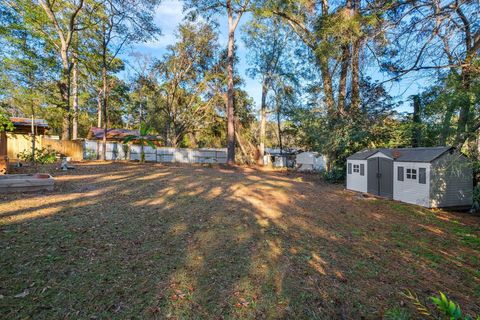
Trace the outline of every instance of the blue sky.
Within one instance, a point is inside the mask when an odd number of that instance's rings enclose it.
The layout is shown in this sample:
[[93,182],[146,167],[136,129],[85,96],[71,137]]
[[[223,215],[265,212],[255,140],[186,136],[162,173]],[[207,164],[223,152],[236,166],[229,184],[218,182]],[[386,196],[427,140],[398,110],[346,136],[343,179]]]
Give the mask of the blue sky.
[[[161,57],[165,52],[168,45],[173,44],[176,40],[174,34],[179,23],[181,23],[184,16],[183,11],[183,3],[179,0],[164,0],[157,9],[155,15],[155,21],[162,31],[162,35],[155,40],[140,44],[135,45],[130,49],[130,55],[124,54],[131,65],[135,64],[135,57],[131,55],[132,52],[137,52],[155,58]],[[425,79],[421,80],[414,76],[407,76],[399,82],[393,83],[386,83],[385,86],[389,93],[398,101],[403,100],[404,104],[397,109],[401,112],[411,112],[411,104],[408,100],[409,96],[417,93],[428,84]],[[247,50],[241,40],[241,25],[246,22],[249,17],[244,16],[236,33],[237,53],[239,57],[239,64],[236,66],[245,82],[245,89],[251,97],[253,97],[258,107],[260,101],[261,91],[260,85],[258,80],[252,79],[245,74],[248,67],[246,60]],[[226,17],[218,17],[219,27],[219,41],[221,45],[226,47],[227,43],[226,31],[227,25]],[[388,75],[380,74],[376,66],[367,66],[365,70],[373,79],[381,81],[388,79]]]

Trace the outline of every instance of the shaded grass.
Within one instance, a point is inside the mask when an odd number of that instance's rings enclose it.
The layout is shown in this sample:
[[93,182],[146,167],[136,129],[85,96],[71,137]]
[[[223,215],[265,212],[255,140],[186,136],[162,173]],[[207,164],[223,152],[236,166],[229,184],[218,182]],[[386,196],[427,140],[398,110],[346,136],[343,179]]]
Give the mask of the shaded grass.
[[58,177],[54,193],[0,196],[0,255],[0,313],[3,318],[106,318],[197,319],[224,318],[228,319],[295,318],[321,319],[344,318],[382,318],[388,310],[397,310],[403,289],[409,289],[424,297],[442,289],[469,313],[480,313],[480,264],[478,218],[453,213],[432,211],[391,201],[360,199],[340,186],[326,184],[314,176],[239,168],[170,166],[124,163],[83,163],[73,172],[58,172],[52,167],[44,168]]

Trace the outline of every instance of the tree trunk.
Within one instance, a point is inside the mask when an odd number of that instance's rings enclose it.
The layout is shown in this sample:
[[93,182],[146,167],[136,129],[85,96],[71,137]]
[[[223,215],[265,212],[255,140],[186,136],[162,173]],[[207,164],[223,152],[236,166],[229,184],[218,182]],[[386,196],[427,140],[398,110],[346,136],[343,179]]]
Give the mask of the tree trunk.
[[228,64],[227,69],[227,163],[231,165],[235,164],[235,137],[234,114],[234,42],[235,28],[233,18],[233,12],[231,2],[227,0],[228,22],[228,29],[229,27],[228,36],[227,61]]
[[70,71],[68,66],[64,66],[62,72],[62,78],[58,84],[61,96],[62,102],[63,115],[62,130],[62,140],[69,140],[71,136],[70,125],[71,120],[70,109]]
[[339,83],[338,102],[338,110],[341,115],[345,114],[346,96],[347,87],[346,89],[348,70],[350,54],[350,50],[349,45],[343,45],[342,50],[341,67]]
[[73,107],[73,118],[72,139],[74,140],[78,139],[78,107],[79,109],[78,102],[78,61],[75,56],[73,63],[72,85]]
[[261,107],[260,114],[260,136],[259,153],[258,164],[260,165],[264,165],[265,144],[266,128],[266,100],[268,91],[267,82],[266,78],[265,80],[264,78],[262,85]]
[[442,127],[440,135],[439,145],[441,146],[445,146],[447,145],[447,141],[450,135],[451,127],[451,122],[452,118],[456,105],[452,103],[449,103],[443,120],[442,123]]
[[106,160],[106,156],[107,136],[107,130],[108,132],[107,125],[107,101],[108,97],[107,92],[107,69],[106,64],[105,62],[102,68],[103,96],[102,103],[103,125],[104,132],[103,137],[103,148],[102,153],[101,160]]
[[[356,39],[352,45],[352,89],[351,108],[356,111],[360,106],[360,75],[359,77],[360,69],[360,59],[359,59],[361,43],[361,39]],[[354,14],[358,14],[360,10],[360,0],[354,0],[354,6],[353,4]]]
[[281,124],[281,105],[280,101],[277,101],[277,123],[278,133],[279,143],[280,153],[284,152],[283,151],[282,135]]
[[99,93],[98,91],[97,104],[97,126],[98,128],[102,128],[102,99],[103,91],[100,89]]
[[360,106],[360,86],[359,81],[360,83],[359,68],[359,57],[360,45],[360,40],[356,40],[352,45],[352,91],[351,106],[352,110],[357,110]]
[[320,58],[319,61],[320,68],[322,79],[324,93],[325,97],[324,99],[328,114],[333,117],[335,109],[335,104],[333,92],[332,80],[330,72],[328,65],[328,63],[324,58]]
[[460,149],[468,138],[467,125],[470,114],[471,102],[468,93],[470,90],[471,77],[469,72],[468,67],[462,67],[462,74],[461,87],[464,91],[462,96],[459,115],[457,125],[457,132],[455,141],[458,148]]
[[32,145],[32,164],[35,164],[35,158],[36,138],[34,120],[35,120],[33,104],[31,109],[32,113],[32,118],[31,127]]
[[412,147],[419,147],[421,144],[421,113],[420,98],[417,94],[413,98],[413,115],[412,119],[413,123],[412,134]]

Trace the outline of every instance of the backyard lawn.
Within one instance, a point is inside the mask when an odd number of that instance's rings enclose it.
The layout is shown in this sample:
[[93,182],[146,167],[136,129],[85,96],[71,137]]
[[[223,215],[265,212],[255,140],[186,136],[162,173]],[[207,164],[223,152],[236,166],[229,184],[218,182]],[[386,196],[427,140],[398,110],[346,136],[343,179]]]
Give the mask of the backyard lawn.
[[333,319],[379,319],[394,308],[405,308],[413,315],[412,305],[401,293],[408,289],[424,300],[441,290],[461,305],[465,313],[480,314],[480,218],[468,214],[429,210],[392,201],[362,198],[338,185],[327,184],[314,175],[242,168],[126,163],[75,163],[76,169],[64,173],[52,167],[41,168],[57,177],[55,191],[47,193],[0,195],[0,319],[46,318],[62,319],[187,318],[241,319],[284,318]]

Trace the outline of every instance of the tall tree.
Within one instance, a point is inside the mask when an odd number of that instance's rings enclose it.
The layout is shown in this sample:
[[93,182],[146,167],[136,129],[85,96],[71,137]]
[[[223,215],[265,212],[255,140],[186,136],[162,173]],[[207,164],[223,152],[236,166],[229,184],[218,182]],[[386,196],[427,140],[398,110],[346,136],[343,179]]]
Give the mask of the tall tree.
[[421,144],[421,105],[420,96],[416,95],[412,97],[413,103],[413,111],[412,120],[413,124],[412,129],[412,147],[419,147]]
[[205,23],[193,23],[188,22],[178,26],[178,42],[168,48],[168,52],[154,64],[152,74],[156,83],[151,87],[154,91],[152,99],[154,113],[165,119],[164,129],[167,145],[177,147],[186,134],[192,134],[209,125],[208,119],[210,119],[214,110],[214,102],[221,99],[221,93],[212,89],[212,82],[219,79],[225,79],[218,64],[219,56],[215,53],[218,51],[217,36],[213,29]]
[[235,114],[234,97],[235,93],[234,82],[235,41],[235,32],[244,13],[251,9],[251,0],[187,0],[185,3],[185,10],[193,9],[195,12],[209,16],[216,14],[226,13],[227,17],[228,27],[227,62],[228,60],[227,73],[227,164],[235,164]]
[[[451,89],[452,79],[457,83],[458,89],[456,96],[456,106],[451,112],[458,118],[454,143],[460,149],[467,140],[475,140],[475,133],[480,127],[480,119],[474,113],[476,96],[472,87],[480,71],[478,64],[478,56],[480,52],[480,20],[478,16],[480,5],[479,1],[457,0],[444,1],[436,0],[423,0],[412,2],[408,1],[395,3],[391,5],[386,35],[390,42],[387,47],[389,55],[385,55],[384,69],[394,74],[394,79],[399,79],[407,74],[413,74],[417,76],[427,75],[434,79],[443,78]],[[446,117],[450,121],[456,117]]]
[[243,39],[248,50],[248,59],[251,66],[248,70],[249,75],[254,78],[259,76],[261,83],[260,128],[259,137],[259,151],[258,164],[263,165],[266,136],[267,108],[267,98],[274,82],[293,75],[292,65],[289,61],[293,60],[293,55],[290,54],[293,42],[293,36],[290,30],[285,27],[277,17],[267,19],[253,19],[244,29],[245,35]]
[[136,42],[142,42],[152,38],[160,31],[153,23],[153,15],[155,6],[159,4],[159,1],[143,0],[145,1],[121,0],[105,0],[98,12],[96,23],[98,27],[97,32],[97,37],[99,44],[99,53],[101,61],[102,95],[102,114],[104,134],[103,139],[103,150],[101,156],[102,161],[106,159],[106,139],[108,128],[108,120],[107,115],[109,91],[109,73],[111,72],[118,55],[126,46]]
[[62,1],[58,3],[54,1],[46,0],[39,0],[39,3],[44,10],[47,16],[51,26],[56,33],[56,37],[50,36],[48,37],[57,50],[60,56],[62,64],[62,73],[58,85],[62,101],[63,113],[63,121],[62,138],[67,140],[71,138],[71,118],[70,109],[71,71],[74,64],[71,58],[71,46],[74,35],[78,30],[77,20],[84,4],[84,0],[72,1]]
[[[371,12],[367,9],[360,8],[360,1],[347,0],[330,3],[326,0],[316,1],[280,2],[271,0],[266,2],[261,12],[266,16],[276,15],[281,18],[298,36],[310,50],[315,60],[315,66],[319,72],[320,86],[316,87],[321,90],[319,106],[325,113],[320,116],[326,116],[324,123],[327,127],[326,133],[331,135],[332,142],[343,131],[342,127],[346,122],[361,118],[356,116],[360,102],[360,56],[363,48],[361,44],[371,39],[379,32],[382,20],[381,10]],[[342,151],[342,145],[337,146],[341,149],[327,148],[327,169],[333,168],[329,163],[334,161]]]
[[47,41],[55,50],[61,66],[61,71],[57,83],[58,90],[60,94],[60,101],[58,105],[62,110],[63,123],[62,126],[62,139],[70,139],[71,134],[70,119],[70,95],[72,62],[71,57],[72,42],[74,35],[80,28],[78,22],[80,14],[84,5],[84,0],[70,1],[60,1],[40,0],[36,2],[20,0],[15,1],[5,0],[3,1],[20,16],[23,18],[23,22],[37,34]]

